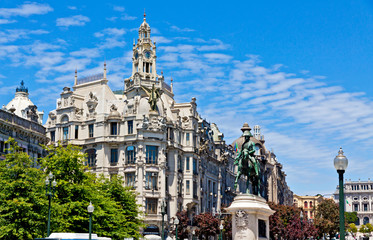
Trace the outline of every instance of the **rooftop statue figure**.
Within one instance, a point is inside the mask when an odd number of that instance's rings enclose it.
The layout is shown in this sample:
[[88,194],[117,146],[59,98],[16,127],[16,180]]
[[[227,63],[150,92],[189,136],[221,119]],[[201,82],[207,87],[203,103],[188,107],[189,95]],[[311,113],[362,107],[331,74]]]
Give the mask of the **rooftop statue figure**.
[[250,131],[251,129],[246,122],[241,129],[243,133],[245,140],[242,145],[241,150],[235,160],[234,164],[238,166],[238,171],[236,176],[234,188],[237,189],[238,180],[242,175],[246,176],[247,180],[246,185],[246,193],[250,193],[250,181],[252,184],[252,194],[260,196],[260,167],[259,163],[255,157],[255,153],[256,149],[255,147],[255,143],[250,140],[250,138],[252,135]]
[[161,94],[160,93],[159,89],[156,89],[153,83],[151,90],[143,86],[141,86],[142,88],[148,96],[149,98],[148,102],[152,111],[157,111],[157,104],[156,106],[157,101],[160,97]]

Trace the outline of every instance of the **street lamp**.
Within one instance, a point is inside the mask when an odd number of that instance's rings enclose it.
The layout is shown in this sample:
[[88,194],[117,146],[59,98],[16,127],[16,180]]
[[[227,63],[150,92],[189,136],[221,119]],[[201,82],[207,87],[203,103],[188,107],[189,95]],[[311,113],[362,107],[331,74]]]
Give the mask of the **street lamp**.
[[[46,178],[45,182],[46,190],[46,195],[48,198],[49,202],[48,215],[47,232],[47,237],[49,237],[50,233],[50,225],[51,207],[51,200],[54,195],[55,191],[55,186],[56,188],[57,183],[53,177],[54,177],[51,171]],[[53,182],[51,182],[52,180],[53,178]]]
[[344,192],[343,187],[344,189],[343,176],[344,172],[348,165],[348,159],[343,155],[343,151],[341,147],[337,155],[334,160],[334,165],[338,173],[339,177],[339,204],[340,224],[340,240],[345,240],[345,231],[344,206]]
[[222,236],[223,226],[224,225],[220,224],[220,234],[219,239],[222,240]]
[[176,227],[176,240],[178,240],[178,228],[179,220],[176,216],[176,220],[175,218],[174,223]]
[[92,224],[92,214],[94,210],[94,207],[90,201],[89,207],[88,205],[87,209],[89,214],[89,240],[91,240]]
[[195,238],[195,230],[193,230],[192,233],[192,240],[196,239]]
[[164,240],[164,234],[165,236],[164,231],[164,217],[166,213],[166,208],[164,200],[163,199],[161,207],[162,223],[162,240]]

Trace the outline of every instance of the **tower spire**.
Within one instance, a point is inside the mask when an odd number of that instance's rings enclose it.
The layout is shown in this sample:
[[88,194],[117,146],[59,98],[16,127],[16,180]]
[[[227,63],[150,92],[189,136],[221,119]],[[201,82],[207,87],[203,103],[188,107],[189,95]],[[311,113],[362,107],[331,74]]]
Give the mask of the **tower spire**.
[[104,74],[103,78],[106,79],[106,72],[107,74],[106,67],[106,60],[105,58],[104,65]]
[[77,83],[77,67],[75,70],[75,79],[74,84],[76,87]]
[[145,7],[144,10],[144,23],[146,20],[146,16]]
[[171,76],[171,84],[170,85],[171,89],[171,93],[173,93],[173,78]]

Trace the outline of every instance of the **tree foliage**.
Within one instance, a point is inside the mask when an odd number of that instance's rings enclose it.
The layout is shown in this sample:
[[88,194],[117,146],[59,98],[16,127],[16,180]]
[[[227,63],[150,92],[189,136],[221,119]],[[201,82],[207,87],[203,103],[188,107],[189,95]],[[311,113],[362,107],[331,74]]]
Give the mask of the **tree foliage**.
[[49,154],[40,160],[40,168],[36,168],[28,155],[20,150],[14,140],[10,140],[10,148],[5,160],[0,161],[0,239],[31,239],[45,237],[46,232],[48,205],[48,199],[45,195],[45,188],[44,181],[49,172],[53,172],[57,185],[52,201],[51,216],[51,232],[88,232],[89,224],[89,218],[87,207],[91,201],[95,208],[92,216],[93,232],[113,239],[122,239],[126,237],[133,237],[137,239],[140,237],[140,229],[143,225],[138,206],[135,193],[124,187],[121,177],[114,177],[110,180],[102,176],[98,177],[94,174],[89,172],[85,164],[85,155],[81,153],[80,148],[69,145],[65,147],[57,146],[49,146],[44,148]]
[[46,217],[48,204],[44,192],[44,185],[43,172],[39,169],[33,167],[33,162],[26,153],[22,152],[20,148],[14,140],[11,138],[6,142],[10,144],[5,160],[0,161],[0,239],[7,239],[11,240],[16,239],[33,239],[37,237],[42,237],[45,230]]
[[348,230],[347,228],[348,231],[353,233],[357,233],[358,230],[355,224],[354,223],[350,223],[348,226]]
[[357,213],[358,212],[345,212],[345,221],[349,224],[354,223],[358,220]]
[[220,229],[219,228],[219,219],[215,217],[210,213],[206,212],[207,213],[203,213],[194,216],[193,221],[197,226],[196,235],[200,239],[205,238],[203,239],[208,239],[210,235],[211,236],[214,236],[219,233]]
[[317,206],[315,218],[315,224],[319,231],[319,236],[323,235],[325,233],[329,234],[329,236],[334,236],[339,230],[339,209],[338,204],[337,204],[331,199],[325,199]]
[[46,149],[49,154],[41,160],[42,167],[48,172],[53,172],[58,183],[56,194],[54,201],[54,214],[53,231],[66,232],[88,232],[89,214],[88,216],[87,207],[91,201],[95,208],[92,217],[92,231],[100,235],[110,237],[114,239],[122,239],[125,237],[130,237],[140,238],[139,228],[143,226],[139,218],[138,206],[136,205],[135,194],[129,190],[124,188],[122,179],[118,177],[114,177],[110,180],[102,176],[97,178],[95,174],[89,172],[84,164],[86,160],[85,155],[81,152],[79,147],[68,145],[67,147],[57,146],[48,146]]
[[[178,239],[183,239],[188,238],[189,231],[188,230],[188,225],[190,221],[188,216],[188,212],[186,210],[182,210],[184,211],[178,212],[177,211],[176,216],[179,220],[179,223],[177,227],[178,229]],[[175,228],[172,233],[173,233],[174,236],[176,233]]]
[[317,237],[317,230],[313,224],[313,223],[305,219],[301,219],[300,216],[301,209],[294,206],[278,205],[280,204],[269,203],[270,209],[277,211],[272,215],[271,215],[269,219],[270,229],[270,235],[272,239],[276,239],[279,237],[290,240],[301,239],[306,239],[312,237]]

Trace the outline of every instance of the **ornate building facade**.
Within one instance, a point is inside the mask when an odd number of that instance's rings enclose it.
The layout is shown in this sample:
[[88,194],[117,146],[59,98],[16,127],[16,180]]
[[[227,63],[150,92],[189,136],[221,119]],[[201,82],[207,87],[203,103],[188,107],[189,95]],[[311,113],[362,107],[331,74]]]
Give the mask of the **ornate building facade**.
[[[132,72],[130,77],[124,80],[124,91],[114,92],[109,88],[105,64],[103,73],[87,78],[78,78],[76,73],[73,88],[65,87],[56,103],[56,109],[50,112],[46,123],[47,135],[53,145],[58,143],[79,145],[87,155],[87,164],[93,172],[107,176],[119,175],[123,177],[126,185],[131,187],[138,193],[137,200],[146,216],[145,222],[160,227],[162,218],[161,211],[164,203],[167,216],[166,222],[176,215],[177,211],[187,210],[190,216],[204,212],[210,212],[214,209],[219,211],[222,206],[229,206],[236,194],[233,188],[235,179],[234,148],[225,142],[223,133],[219,131],[218,126],[203,119],[197,111],[197,103],[195,97],[185,103],[175,103],[172,82],[169,86],[164,79],[163,73],[157,75],[156,66],[156,43],[151,41],[151,29],[145,18],[138,31],[138,41],[133,45]],[[242,178],[239,183],[240,190],[246,185]]]
[[31,101],[28,96],[29,96],[28,90],[24,85],[22,80],[21,86],[16,89],[15,97],[5,106],[5,104],[0,111],[0,159],[5,159],[6,150],[9,146],[5,143],[8,139],[10,137],[14,138],[18,145],[33,158],[36,160],[43,155],[43,150],[40,144],[47,144],[46,129],[42,126],[43,112],[38,112],[36,106]]
[[[369,223],[373,224],[373,181],[369,180],[367,181],[356,181],[346,180],[344,184],[345,209],[345,211],[350,212],[357,212],[358,222],[357,220],[356,225],[361,225]],[[336,191],[334,194],[334,198],[337,203],[339,200],[339,187],[338,185]]]
[[294,206],[301,208],[304,210],[304,217],[308,219],[314,219],[315,215],[315,212],[316,208],[320,202],[324,200],[324,197],[320,195],[312,196],[299,196],[295,194],[294,195]]

